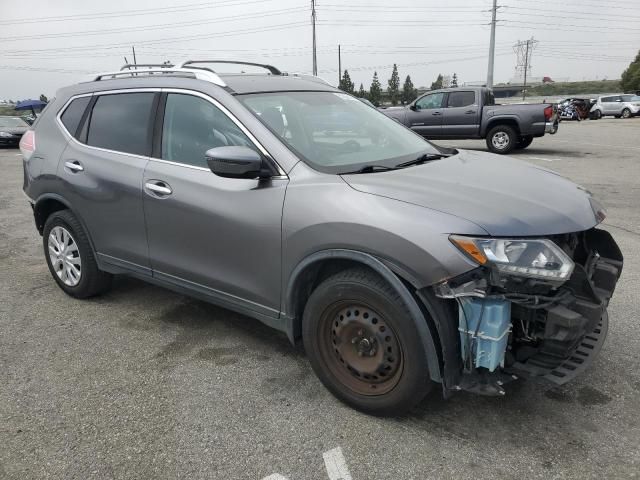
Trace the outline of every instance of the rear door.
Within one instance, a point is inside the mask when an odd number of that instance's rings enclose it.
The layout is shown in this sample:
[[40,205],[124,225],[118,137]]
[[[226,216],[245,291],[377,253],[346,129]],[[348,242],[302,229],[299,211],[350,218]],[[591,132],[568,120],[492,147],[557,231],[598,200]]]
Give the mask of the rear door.
[[479,133],[480,115],[481,109],[475,91],[461,90],[457,91],[449,92],[443,118],[442,133],[443,136],[459,136],[470,137],[475,136]]
[[150,258],[154,277],[201,292],[231,306],[240,306],[274,318],[279,313],[281,261],[281,218],[285,192],[288,181],[286,176],[267,179],[237,179],[220,177],[212,173],[206,163],[205,152],[212,148],[224,146],[249,146],[268,156],[266,152],[232,114],[218,100],[203,94],[182,90],[166,90],[159,108],[154,153],[144,173],[144,204],[148,235]]
[[407,111],[406,124],[417,133],[428,138],[431,137],[435,138],[442,135],[443,111],[443,104],[447,95],[441,91],[437,93],[427,94],[417,100],[414,104],[412,108]]
[[[127,267],[143,273],[150,274],[142,200],[142,181],[144,170],[151,152],[152,124],[160,93],[152,91],[123,91],[78,98],[70,103],[59,117],[61,123],[72,137],[63,153],[58,169],[58,176],[64,183],[62,190],[73,208],[87,227],[99,258],[103,261]],[[81,120],[77,120],[77,110],[91,100]]]

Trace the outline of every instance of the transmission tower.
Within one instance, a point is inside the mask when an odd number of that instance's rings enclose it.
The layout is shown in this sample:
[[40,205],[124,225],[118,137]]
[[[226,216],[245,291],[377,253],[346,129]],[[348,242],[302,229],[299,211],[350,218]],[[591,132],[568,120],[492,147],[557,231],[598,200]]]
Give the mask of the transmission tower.
[[531,61],[532,53],[538,41],[533,38],[523,41],[518,41],[513,47],[516,54],[516,61],[515,74],[516,78],[523,77],[523,102],[526,97],[527,77],[531,75]]

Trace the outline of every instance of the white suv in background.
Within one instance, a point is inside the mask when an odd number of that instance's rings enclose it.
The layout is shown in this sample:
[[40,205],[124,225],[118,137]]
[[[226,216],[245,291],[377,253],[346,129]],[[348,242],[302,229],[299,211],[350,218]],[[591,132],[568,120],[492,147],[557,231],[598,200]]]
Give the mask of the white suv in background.
[[618,118],[628,118],[640,114],[640,97],[632,94],[623,94],[617,95],[599,97],[593,106],[590,111],[592,115],[596,119],[606,115],[612,115]]

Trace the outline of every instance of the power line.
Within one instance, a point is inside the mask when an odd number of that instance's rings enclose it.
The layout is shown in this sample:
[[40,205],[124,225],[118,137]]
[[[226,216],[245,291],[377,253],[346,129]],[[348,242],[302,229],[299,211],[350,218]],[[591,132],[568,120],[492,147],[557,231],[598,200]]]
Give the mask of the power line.
[[[304,8],[287,8],[289,9],[271,10],[244,15],[235,15],[202,20],[196,20],[184,22],[176,22],[136,27],[135,30],[137,32],[179,27],[204,25],[222,22],[234,21],[288,14],[304,11]],[[9,37],[0,37],[0,41],[15,41],[41,39],[60,38],[64,38],[80,36],[85,37],[85,36],[104,35],[131,31],[131,27],[123,27],[114,29],[103,29],[82,31],[31,35],[21,35]]]
[[139,9],[124,11],[117,11],[86,14],[66,15],[45,17],[13,19],[0,21],[0,25],[19,25],[45,22],[47,23],[65,21],[104,19],[105,18],[120,18],[124,17],[154,14],[175,13],[193,10],[228,7],[241,6],[258,3],[264,3],[272,0],[247,0],[243,1],[231,0],[217,2],[213,4],[209,2],[193,4],[188,4],[180,6],[157,7],[146,9]]

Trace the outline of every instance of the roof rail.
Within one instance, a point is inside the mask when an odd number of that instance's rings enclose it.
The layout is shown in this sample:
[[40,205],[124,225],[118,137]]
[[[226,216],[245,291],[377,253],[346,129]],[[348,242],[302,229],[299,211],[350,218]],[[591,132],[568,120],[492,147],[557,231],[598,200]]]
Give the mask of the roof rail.
[[317,83],[321,83],[330,86],[332,85],[326,80],[325,79],[318,76],[302,73],[297,72],[293,72],[289,73],[285,72],[284,75],[286,75],[299,78]]
[[121,67],[121,71],[126,69],[131,70],[132,68],[134,69],[138,69],[139,67],[148,68],[157,67],[166,68],[170,68],[175,66],[173,64],[165,63],[147,63],[143,64],[135,63],[133,64],[125,64]]
[[[196,64],[209,64],[213,63],[226,64],[242,65],[258,67],[263,68],[267,70],[273,75],[282,75],[282,72],[277,68],[271,65],[258,63],[237,61],[227,60],[188,60],[179,65],[180,68],[190,68],[190,66]],[[191,67],[199,69],[203,67]]]
[[[168,74],[192,76],[197,79],[207,81],[222,87],[227,87],[226,83],[215,73],[209,69],[199,68],[180,68],[170,67],[165,65],[164,67],[153,67],[140,69],[115,71],[99,73],[91,76],[87,81],[99,81],[109,79],[114,79],[128,77],[134,78],[145,75],[157,75]],[[142,65],[138,64],[139,68]]]

